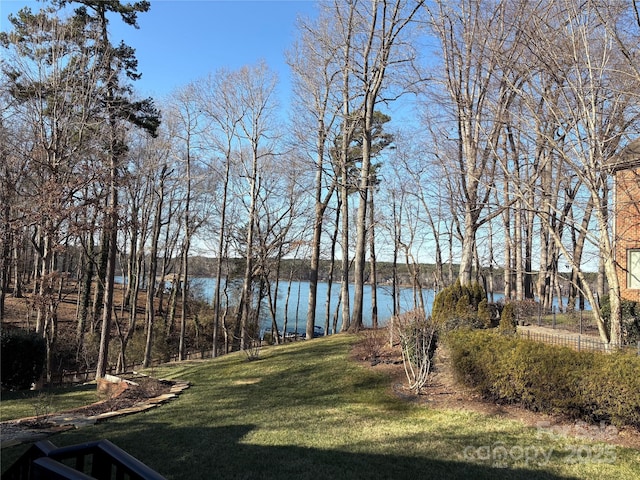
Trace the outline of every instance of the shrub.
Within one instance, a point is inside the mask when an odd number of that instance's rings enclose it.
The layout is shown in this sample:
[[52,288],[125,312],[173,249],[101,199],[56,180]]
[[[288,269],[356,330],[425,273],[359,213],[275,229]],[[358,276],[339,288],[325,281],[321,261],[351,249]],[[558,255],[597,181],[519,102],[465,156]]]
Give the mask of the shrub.
[[536,318],[541,308],[539,303],[532,299],[526,299],[522,300],[514,300],[510,301],[509,303],[513,304],[515,315],[516,321],[531,321]]
[[506,303],[501,313],[498,327],[500,332],[504,334],[516,334],[516,315],[514,305],[511,303]]
[[493,325],[493,318],[492,309],[487,300],[483,299],[478,305],[477,317],[478,321],[482,324],[484,328],[491,328]]
[[0,335],[1,367],[1,383],[3,388],[14,390],[27,389],[40,378],[44,369],[46,356],[46,347],[45,340],[38,334],[24,330],[3,330]]
[[586,412],[586,418],[594,422],[607,421],[618,425],[625,424],[640,428],[640,374],[640,357],[632,353],[618,352],[610,355],[594,354],[599,356],[598,360],[594,365],[593,369],[584,372],[582,382],[584,386],[584,402],[589,407]]
[[[621,302],[621,329],[622,331],[623,343],[632,344],[640,341],[640,303],[623,299]],[[610,297],[606,295],[601,298],[601,313],[608,329],[609,328],[611,311],[610,302]]]
[[372,363],[377,361],[377,360],[381,355],[387,342],[386,333],[384,330],[376,329],[369,329],[362,332],[361,338],[362,337],[360,344],[363,350],[364,360],[370,360]]
[[[138,365],[143,363],[145,355],[146,343],[146,333],[143,326],[141,325],[136,327],[136,331],[128,343],[126,350],[126,360],[128,365]],[[151,350],[151,362],[168,362],[171,358],[170,343],[173,339],[168,339],[162,327],[154,329]],[[110,363],[116,365],[121,350],[120,339],[114,338],[109,348],[111,358]],[[173,342],[177,344],[177,339]]]
[[412,321],[408,322],[399,329],[399,333],[403,363],[410,389],[419,393],[423,387],[427,384],[432,368],[433,360],[437,345],[437,332],[436,327],[431,318],[425,318],[424,314],[417,312],[416,311]]
[[447,331],[459,328],[471,327],[472,328],[480,328],[485,327],[487,314],[490,319],[490,313],[487,312],[488,308],[485,291],[477,282],[463,286],[458,279],[455,284],[445,288],[438,293],[435,297],[432,310],[432,319],[440,331]]
[[473,335],[470,330],[459,330],[454,332],[449,332],[445,338],[445,340],[450,349],[451,360],[457,380],[468,386],[474,387],[486,396],[492,396],[491,387],[493,380],[492,375],[488,368],[495,359],[493,350],[488,345],[493,342],[501,342],[502,338],[495,336],[477,335]]
[[559,347],[485,331],[464,331],[449,332],[446,340],[451,352],[452,365],[458,381],[475,389],[485,397],[498,402],[518,403],[531,410],[564,415],[572,418],[596,422],[605,421],[618,425],[625,424],[640,428],[640,357],[627,353],[606,354],[595,352],[577,352],[567,347]]

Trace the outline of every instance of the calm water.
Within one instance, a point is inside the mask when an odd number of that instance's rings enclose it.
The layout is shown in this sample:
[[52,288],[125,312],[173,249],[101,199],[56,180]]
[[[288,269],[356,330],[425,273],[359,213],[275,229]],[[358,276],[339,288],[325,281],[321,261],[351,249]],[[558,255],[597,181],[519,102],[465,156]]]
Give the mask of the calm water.
[[[297,331],[302,333],[305,329],[308,303],[309,287],[309,281],[292,281],[287,313],[287,331]],[[383,326],[393,313],[393,304],[390,286],[378,286],[377,290],[378,308],[378,323]],[[216,282],[216,278],[192,278],[192,288],[198,289],[198,294],[211,303]],[[324,326],[328,287],[327,283],[319,282],[317,294],[316,325]],[[289,285],[289,281],[281,281],[278,288],[278,293],[276,315],[278,326],[282,328],[284,320],[286,298]],[[400,307],[402,311],[413,310],[413,289],[403,287],[400,291]],[[363,323],[367,326],[371,326],[371,287],[367,285],[364,291],[364,300]],[[340,292],[340,283],[333,283],[331,293],[331,319],[338,304]],[[434,291],[425,289],[422,293],[426,307],[430,311],[434,296]],[[263,321],[265,327],[269,326],[271,322],[267,307],[265,307],[268,318]],[[353,285],[350,285],[351,309],[353,305]],[[338,312],[338,330],[341,324],[341,316]]]
[[[287,314],[287,331],[300,333],[305,332],[309,290],[309,281],[292,281],[290,287],[290,293]],[[377,287],[378,309],[378,324],[382,326],[392,317],[393,305],[391,294],[391,287],[385,285]],[[191,291],[198,297],[211,303],[213,298],[216,278],[193,277],[191,281]],[[324,327],[328,287],[327,283],[319,281],[317,296],[316,325]],[[278,328],[283,329],[287,291],[289,287],[289,281],[281,281],[278,288],[276,316]],[[413,292],[412,288],[400,288],[400,311],[407,311],[412,310],[414,305]],[[363,322],[365,326],[371,326],[371,287],[366,284],[364,292],[364,301]],[[330,324],[336,309],[340,293],[340,283],[333,283],[331,293]],[[428,314],[431,310],[435,293],[430,289],[424,289],[422,293]],[[271,321],[268,306],[264,305],[262,325],[265,329],[271,326]],[[350,307],[353,308],[354,287],[350,284]],[[497,293],[493,297],[498,302],[504,295]],[[341,325],[341,312],[338,311],[338,331]],[[124,279],[117,276],[116,281],[120,284]],[[557,298],[553,302],[557,307]]]

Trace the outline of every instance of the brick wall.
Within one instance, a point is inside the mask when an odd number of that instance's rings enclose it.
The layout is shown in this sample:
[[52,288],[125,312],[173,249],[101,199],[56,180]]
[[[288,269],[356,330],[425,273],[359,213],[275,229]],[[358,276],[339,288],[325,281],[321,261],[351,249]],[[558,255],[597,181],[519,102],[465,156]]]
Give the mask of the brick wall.
[[615,213],[616,223],[616,259],[618,266],[618,276],[621,288],[621,294],[623,298],[640,302],[640,289],[631,289],[627,287],[629,282],[627,266],[628,254],[628,249],[640,249],[640,167],[616,171],[616,183]]

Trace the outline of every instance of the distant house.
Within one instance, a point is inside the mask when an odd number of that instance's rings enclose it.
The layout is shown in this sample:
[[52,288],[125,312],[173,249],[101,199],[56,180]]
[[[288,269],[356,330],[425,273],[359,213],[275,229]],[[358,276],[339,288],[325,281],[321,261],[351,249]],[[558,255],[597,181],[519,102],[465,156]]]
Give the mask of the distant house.
[[615,177],[614,195],[615,215],[615,255],[622,298],[635,301],[640,301],[640,139],[637,139],[624,148],[611,164]]

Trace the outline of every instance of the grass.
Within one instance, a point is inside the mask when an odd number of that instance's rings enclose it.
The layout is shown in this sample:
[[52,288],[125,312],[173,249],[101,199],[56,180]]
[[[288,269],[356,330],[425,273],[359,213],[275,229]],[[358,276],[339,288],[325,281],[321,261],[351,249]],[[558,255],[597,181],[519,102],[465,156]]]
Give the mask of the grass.
[[21,418],[44,415],[76,408],[98,401],[95,384],[88,384],[79,386],[36,391],[2,392],[0,400],[0,421],[4,421]]
[[[557,436],[551,437],[518,422],[466,411],[438,410],[400,400],[390,393],[389,377],[358,365],[349,359],[349,350],[355,336],[336,335],[331,337],[264,349],[260,360],[248,362],[243,354],[234,354],[214,360],[181,363],[154,369],[154,377],[187,379],[193,386],[178,399],[153,411],[114,420],[92,427],[57,435],[50,440],[60,446],[107,438],[170,479],[286,479],[418,478],[543,479],[634,479],[640,477],[640,452]],[[27,448],[23,446],[2,450],[3,470]]]

